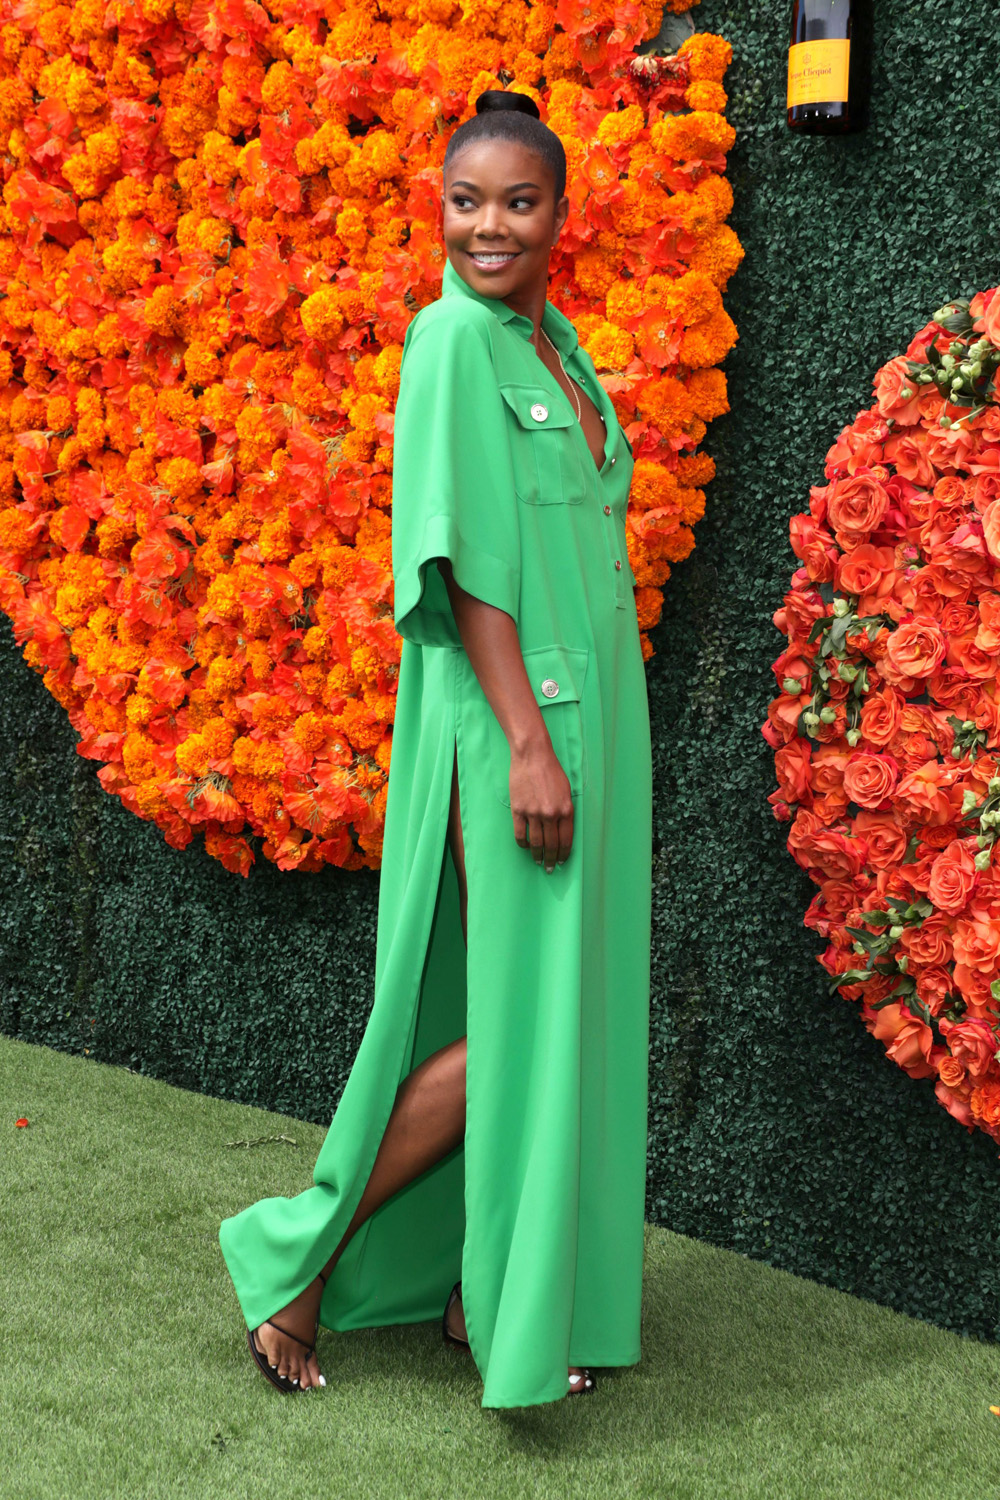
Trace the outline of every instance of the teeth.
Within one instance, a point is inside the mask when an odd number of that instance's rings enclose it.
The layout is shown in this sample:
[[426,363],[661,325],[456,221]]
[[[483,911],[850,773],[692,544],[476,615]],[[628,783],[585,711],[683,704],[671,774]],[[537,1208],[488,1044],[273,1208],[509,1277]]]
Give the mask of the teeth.
[[514,258],[513,253],[498,253],[494,254],[484,253],[473,253],[472,258],[478,261],[493,264],[507,261]]

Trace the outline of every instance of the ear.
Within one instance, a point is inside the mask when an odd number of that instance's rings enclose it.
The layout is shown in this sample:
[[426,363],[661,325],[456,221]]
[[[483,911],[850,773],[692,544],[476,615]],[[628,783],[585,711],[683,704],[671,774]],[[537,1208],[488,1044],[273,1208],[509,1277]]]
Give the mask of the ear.
[[553,244],[554,246],[565,225],[569,214],[569,199],[565,194],[556,202],[554,214],[554,226]]

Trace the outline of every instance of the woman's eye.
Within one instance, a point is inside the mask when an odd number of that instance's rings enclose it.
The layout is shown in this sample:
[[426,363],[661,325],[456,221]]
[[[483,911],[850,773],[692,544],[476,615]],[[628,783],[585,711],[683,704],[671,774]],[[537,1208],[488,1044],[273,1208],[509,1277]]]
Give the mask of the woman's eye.
[[467,204],[471,204],[472,200],[465,195],[461,194],[455,194],[452,198],[453,206],[460,208]]
[[534,207],[534,200],[523,197],[519,197],[512,200],[512,205],[517,206],[518,204],[523,205],[530,210],[530,209]]

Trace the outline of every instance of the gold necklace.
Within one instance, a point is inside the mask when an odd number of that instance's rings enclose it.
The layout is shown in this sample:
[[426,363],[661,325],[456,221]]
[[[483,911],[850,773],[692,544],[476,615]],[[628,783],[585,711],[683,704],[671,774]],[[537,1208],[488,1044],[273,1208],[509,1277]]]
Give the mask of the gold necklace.
[[582,424],[582,407],[575,383],[571,379],[565,370],[560,352],[543,327],[542,332],[550,346],[556,352],[560,367],[565,378],[569,383],[573,396],[577,420]]

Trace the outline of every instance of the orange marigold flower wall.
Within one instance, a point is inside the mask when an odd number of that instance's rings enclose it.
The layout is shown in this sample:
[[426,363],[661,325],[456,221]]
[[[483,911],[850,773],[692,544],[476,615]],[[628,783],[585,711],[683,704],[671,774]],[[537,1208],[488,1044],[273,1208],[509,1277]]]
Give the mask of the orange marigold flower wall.
[[393,627],[390,537],[393,414],[403,338],[414,313],[440,295],[440,169],[449,135],[488,87],[526,91],[567,146],[571,214],[552,266],[551,297],[576,323],[636,450],[628,538],[646,655],[672,563],[689,555],[713,462],[697,450],[709,420],[727,409],[725,379],[715,368],[737,336],[720,298],[743,253],[726,220],[733,198],[723,175],[734,133],[723,117],[727,42],[695,33],[672,59],[636,56],[661,25],[661,4],[447,0],[168,0],[4,0],[0,7],[0,131],[4,144],[0,243],[0,599],[27,658],[65,709],[104,786],[181,849],[201,830],[209,853],[245,875],[257,849],[284,869],[379,864],[400,643]]

